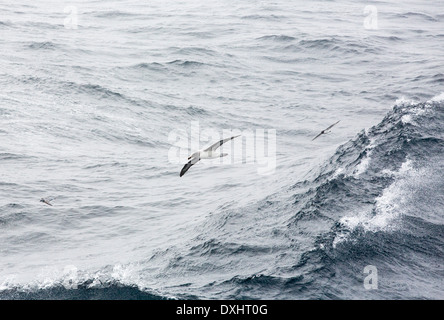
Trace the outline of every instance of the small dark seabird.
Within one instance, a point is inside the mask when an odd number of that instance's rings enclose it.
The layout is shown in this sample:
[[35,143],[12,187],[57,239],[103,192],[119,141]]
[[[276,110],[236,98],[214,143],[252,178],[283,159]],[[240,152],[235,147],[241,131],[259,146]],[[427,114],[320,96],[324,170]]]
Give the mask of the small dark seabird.
[[312,139],[312,141],[316,139],[323,134],[325,134],[329,132],[328,130],[332,128],[335,125],[340,122],[340,120],[335,123],[331,125],[327,128],[321,131],[317,136]]
[[195,152],[189,157],[188,156],[189,163],[185,164],[180,173],[180,177],[181,177],[188,171],[190,167],[202,159],[212,159],[226,156],[229,154],[225,153],[220,153],[216,151],[220,146],[226,142],[231,140],[239,136],[239,135],[224,139],[223,139],[215,143],[206,149]]
[[53,206],[50,202],[51,201],[54,199],[47,199],[43,198],[39,201],[42,202],[48,205]]

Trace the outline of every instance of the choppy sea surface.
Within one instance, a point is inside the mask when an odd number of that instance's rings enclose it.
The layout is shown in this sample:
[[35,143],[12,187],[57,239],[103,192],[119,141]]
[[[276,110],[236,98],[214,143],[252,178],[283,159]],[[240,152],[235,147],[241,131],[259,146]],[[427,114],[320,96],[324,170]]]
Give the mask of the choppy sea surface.
[[[444,27],[444,1],[230,1],[0,1],[0,299],[440,299],[444,298]],[[275,165],[268,174],[261,174],[258,161],[236,161],[224,166],[214,159],[196,164],[182,177],[178,176],[192,145],[191,137],[197,123],[199,130],[250,132],[257,137],[275,130],[275,153],[270,144],[266,149]],[[186,137],[179,161],[174,147],[178,136]],[[311,141],[321,130],[340,119],[330,133]],[[54,197],[51,207],[38,200],[45,197]],[[199,148],[212,142],[202,135]],[[242,137],[236,143],[246,147],[248,139]]]

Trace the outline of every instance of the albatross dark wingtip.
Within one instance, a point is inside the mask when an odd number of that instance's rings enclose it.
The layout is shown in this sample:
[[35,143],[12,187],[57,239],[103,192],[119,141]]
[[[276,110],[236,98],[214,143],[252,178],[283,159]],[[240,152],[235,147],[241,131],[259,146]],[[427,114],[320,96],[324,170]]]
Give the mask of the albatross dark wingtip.
[[191,159],[187,164],[185,164],[180,173],[180,177],[182,177],[189,169],[194,163],[193,164]]

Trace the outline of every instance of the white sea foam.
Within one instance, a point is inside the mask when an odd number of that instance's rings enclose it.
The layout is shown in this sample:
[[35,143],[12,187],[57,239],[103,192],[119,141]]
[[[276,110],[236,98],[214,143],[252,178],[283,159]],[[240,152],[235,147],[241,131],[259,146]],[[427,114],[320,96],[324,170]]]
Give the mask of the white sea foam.
[[424,107],[417,107],[419,101],[410,100],[403,97],[395,101],[396,105],[405,107],[404,110],[406,114],[401,117],[402,123],[407,124],[415,124],[415,119],[419,116],[421,116],[431,111],[430,109],[431,107],[430,102],[438,102],[444,100],[444,93],[441,94],[436,96],[430,100],[425,103]]
[[340,175],[344,173],[344,168],[340,167],[334,172],[332,179],[334,179],[338,177]]
[[412,123],[412,116],[409,114],[402,116],[401,120],[404,124],[411,123]]
[[408,99],[403,96],[403,97],[397,99],[395,102],[396,105],[415,105],[413,104],[419,103],[414,101],[415,100]]
[[366,171],[370,163],[371,159],[371,155],[375,146],[375,140],[373,139],[371,139],[369,144],[366,148],[366,155],[360,162],[356,167],[353,173],[353,176],[356,178],[360,175]]
[[412,160],[407,159],[401,166],[397,172],[386,172],[386,174],[390,174],[395,176],[395,182],[385,188],[380,196],[376,198],[373,206],[362,212],[347,216],[342,217],[339,221],[344,230],[339,233],[335,238],[333,242],[333,247],[340,243],[349,239],[349,234],[357,228],[361,228],[366,232],[389,231],[396,230],[398,226],[396,222],[398,218],[402,215],[403,207],[408,199],[410,191],[408,187],[410,185],[406,180],[417,172],[413,168]]
[[434,97],[429,101],[433,102],[439,102],[444,101],[444,92]]

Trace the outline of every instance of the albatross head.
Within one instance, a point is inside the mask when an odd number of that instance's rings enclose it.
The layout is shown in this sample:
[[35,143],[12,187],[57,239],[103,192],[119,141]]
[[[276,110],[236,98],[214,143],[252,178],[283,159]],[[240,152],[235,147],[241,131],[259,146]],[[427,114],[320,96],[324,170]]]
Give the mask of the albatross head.
[[195,152],[187,158],[189,159],[187,160],[191,160],[193,158],[198,158],[200,153],[201,152]]

